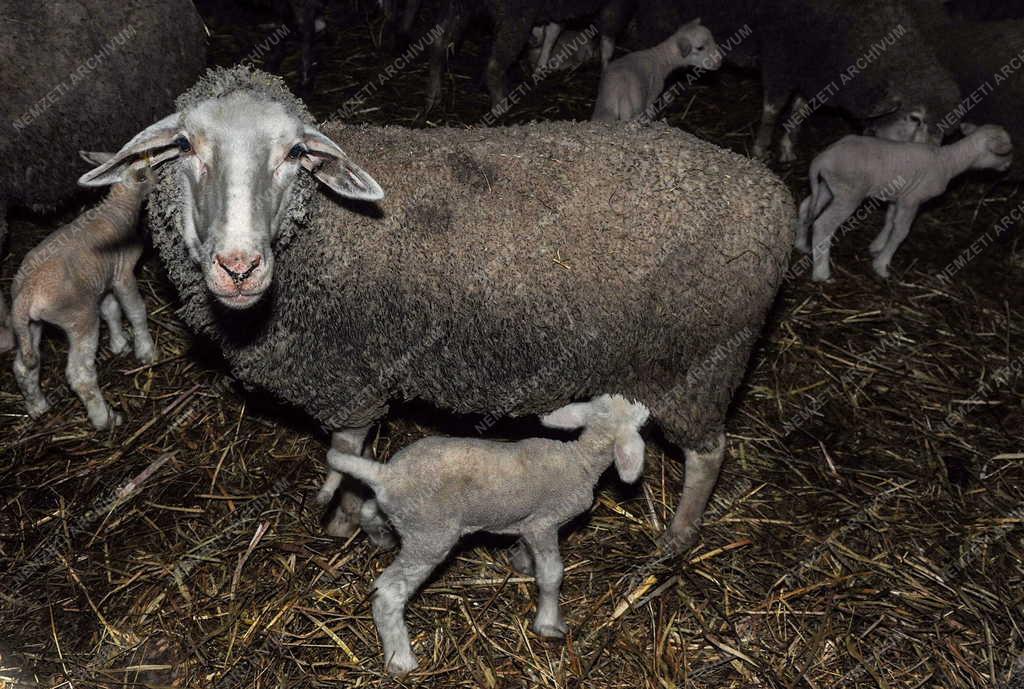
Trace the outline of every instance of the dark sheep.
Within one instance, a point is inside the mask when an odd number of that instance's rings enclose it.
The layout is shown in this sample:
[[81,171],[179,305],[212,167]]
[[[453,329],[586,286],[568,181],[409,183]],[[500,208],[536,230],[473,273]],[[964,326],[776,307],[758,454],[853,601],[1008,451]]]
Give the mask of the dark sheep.
[[[206,64],[205,29],[190,0],[55,0],[44,2],[0,1],[0,91],[3,95],[4,116],[0,117],[0,252],[6,235],[6,215],[8,207],[25,206],[40,210],[54,207],[79,191],[75,181],[82,171],[79,150],[114,150],[141,127],[167,112],[176,95],[194,81]],[[0,352],[13,346],[4,301],[0,296]]]
[[[685,498],[669,532],[670,546],[690,546],[723,458],[725,415],[784,273],[795,219],[791,197],[782,182],[761,165],[671,128],[554,122],[509,128],[412,130],[398,127],[353,127],[331,122],[320,129],[357,160],[372,161],[372,173],[388,194],[378,206],[343,204],[317,191],[305,173],[293,191],[275,247],[274,278],[261,302],[245,310],[225,309],[210,296],[202,268],[190,256],[182,235],[184,167],[181,160],[166,163],[148,209],[154,243],[182,300],[181,316],[194,330],[218,342],[235,376],[303,409],[334,431],[336,451],[360,452],[344,435],[381,419],[392,400],[422,399],[451,412],[519,416],[548,412],[573,400],[613,389],[647,404],[669,439],[687,451]],[[305,120],[309,113],[272,76],[239,70],[213,72],[177,103],[183,113],[210,98],[264,98]]]
[[794,141],[802,121],[821,106],[839,108],[862,122],[882,117],[881,126],[900,118],[919,117],[924,122],[922,131],[933,138],[939,122],[955,107],[960,97],[956,83],[936,59],[922,31],[916,26],[913,13],[899,0],[742,0],[733,3],[716,0],[640,0],[636,14],[637,36],[642,47],[657,44],[688,19],[698,15],[721,43],[748,25],[753,33],[728,53],[727,61],[742,67],[759,65],[764,88],[763,114],[752,152],[759,157],[767,156],[778,119],[790,100],[793,104],[780,145],[780,159],[787,163],[795,159]]

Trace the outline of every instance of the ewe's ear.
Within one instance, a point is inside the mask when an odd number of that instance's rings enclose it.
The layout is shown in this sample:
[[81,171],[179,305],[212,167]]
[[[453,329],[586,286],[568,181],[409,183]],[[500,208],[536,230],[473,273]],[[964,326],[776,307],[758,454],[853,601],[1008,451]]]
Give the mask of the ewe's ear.
[[581,402],[567,405],[541,417],[540,422],[545,426],[551,428],[571,430],[585,426],[592,410],[590,402]]
[[109,161],[113,157],[114,153],[104,152],[93,152],[81,150],[79,152],[80,157],[86,162],[94,166],[99,166]]
[[629,428],[620,432],[614,444],[615,465],[620,477],[624,482],[631,483],[636,482],[643,470],[645,445],[643,440],[636,429]]
[[964,122],[960,124],[960,130],[963,135],[968,136],[974,133],[978,129],[977,125],[971,124],[973,123]]
[[335,142],[311,126],[305,126],[304,141],[307,151],[301,159],[302,166],[321,182],[341,196],[357,200],[378,201],[384,197],[384,192],[375,180],[351,160]]
[[[78,181],[79,185],[90,187],[111,185],[121,180],[128,165],[138,156],[151,154],[158,149],[171,146],[181,133],[179,113],[174,113],[151,125],[136,135],[116,153],[93,169],[80,177]],[[156,162],[162,162],[178,156],[179,152],[177,148],[160,152]]]

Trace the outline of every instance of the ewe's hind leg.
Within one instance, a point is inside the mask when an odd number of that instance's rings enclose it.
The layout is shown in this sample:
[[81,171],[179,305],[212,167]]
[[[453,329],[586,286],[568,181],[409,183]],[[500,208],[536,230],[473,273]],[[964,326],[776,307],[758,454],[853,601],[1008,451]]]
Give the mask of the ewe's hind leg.
[[453,41],[458,40],[465,19],[462,14],[459,0],[447,0],[445,11],[441,23],[443,35],[431,44],[425,108],[428,111],[438,104],[442,91],[442,78],[449,47]]
[[78,316],[72,323],[61,324],[68,336],[69,346],[66,374],[69,384],[85,406],[90,422],[98,431],[110,428],[122,422],[120,415],[112,411],[103,396],[98,386],[95,362],[99,339],[99,321],[98,314],[92,312]]
[[[0,354],[8,351],[15,346],[14,336],[11,330],[10,316],[4,296],[0,292]],[[2,257],[7,231],[7,225],[6,216],[7,212],[6,203],[0,201],[0,257]]]
[[491,98],[492,112],[496,115],[504,115],[508,110],[510,105],[507,101],[506,78],[509,67],[514,63],[526,44],[531,30],[531,17],[523,15],[511,16],[504,15],[496,23],[496,33],[486,71],[487,88]]
[[877,256],[883,249],[887,243],[891,235],[893,222],[895,211],[895,203],[890,203],[886,212],[885,222],[883,228],[869,246],[869,251],[873,256]]
[[557,527],[523,534],[523,538],[530,550],[535,564],[535,577],[538,589],[538,598],[537,613],[532,626],[533,631],[542,636],[556,638],[563,638],[568,629],[562,616],[559,601],[560,589],[564,573],[563,563],[560,556]]
[[723,433],[718,433],[713,439],[709,446],[697,449],[685,448],[685,475],[683,492],[673,520],[660,545],[669,552],[678,553],[685,552],[696,543],[702,518],[713,489],[717,481],[724,458],[725,438]]
[[854,202],[836,197],[828,208],[813,222],[812,245],[813,264],[812,279],[816,282],[823,282],[830,279],[830,249],[833,236],[838,228],[850,217],[859,204],[859,200]]
[[42,329],[42,324],[33,322],[29,324],[29,332],[24,335],[28,340],[28,346],[32,353],[30,362],[26,362],[21,353],[21,345],[16,353],[13,367],[15,378],[25,400],[27,411],[31,417],[36,418],[46,413],[51,406],[42,391],[39,383],[41,366],[40,353],[40,345]]
[[[328,468],[328,472],[317,496],[317,502],[324,504],[329,503],[338,489],[342,490],[339,503],[326,527],[326,531],[329,535],[339,538],[347,538],[354,533],[359,524],[359,512],[363,501],[357,486],[350,478],[346,483],[342,474]],[[362,455],[365,441],[371,426],[362,427],[332,432],[331,445],[333,450],[349,454]],[[343,481],[346,485],[342,486]]]
[[127,346],[128,342],[123,329],[121,308],[113,294],[107,294],[103,299],[100,305],[100,309],[102,317],[109,331],[109,344],[111,352],[115,354],[119,354],[123,352]]
[[458,538],[458,534],[443,534],[432,533],[422,536],[411,536],[403,539],[403,548],[393,563],[380,575],[374,586],[373,616],[382,643],[386,670],[393,674],[402,674],[415,669],[418,665],[410,643],[404,616],[405,607],[409,599],[443,560]]
[[145,303],[138,289],[134,275],[114,287],[115,294],[121,305],[133,329],[134,339],[134,355],[139,362],[145,364],[151,364],[155,362],[157,357],[156,349],[149,331]]
[[917,206],[910,206],[896,205],[895,211],[893,215],[892,226],[890,233],[885,245],[874,260],[873,267],[876,273],[883,278],[888,278],[890,274],[889,267],[892,258],[895,252],[906,238],[917,213]]

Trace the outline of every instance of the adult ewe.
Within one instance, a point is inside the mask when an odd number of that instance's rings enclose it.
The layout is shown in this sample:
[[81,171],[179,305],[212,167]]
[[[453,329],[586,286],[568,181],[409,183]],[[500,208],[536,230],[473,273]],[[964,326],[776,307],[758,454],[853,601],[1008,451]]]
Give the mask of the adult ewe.
[[[331,445],[339,452],[359,453],[370,425],[385,415],[390,400],[419,398],[454,412],[517,416],[542,413],[610,389],[646,403],[670,440],[686,450],[684,497],[668,534],[670,547],[690,546],[723,458],[725,414],[784,273],[795,217],[792,199],[780,181],[760,165],[671,128],[552,123],[506,128],[412,130],[398,127],[348,127],[334,122],[317,131],[305,107],[273,76],[240,69],[212,71],[178,101],[178,111],[141,132],[107,163],[82,176],[82,184],[102,184],[132,158],[155,150],[177,159],[164,165],[148,210],[154,241],[183,301],[182,316],[193,329],[217,341],[236,376],[304,409],[335,432]],[[317,189],[313,177],[342,196],[372,200],[389,191],[380,205],[342,203]],[[359,160],[373,161],[373,179],[352,162],[339,145]],[[343,509],[332,528],[336,533],[352,528]]]
[[[4,246],[7,208],[17,206],[46,209],[66,200],[77,191],[75,181],[82,169],[79,150],[113,150],[142,127],[167,112],[176,95],[193,83],[205,65],[205,29],[190,0],[51,0],[47,2],[0,0],[0,91],[3,95],[0,118],[0,256]],[[12,347],[4,299],[0,296],[0,352]]]

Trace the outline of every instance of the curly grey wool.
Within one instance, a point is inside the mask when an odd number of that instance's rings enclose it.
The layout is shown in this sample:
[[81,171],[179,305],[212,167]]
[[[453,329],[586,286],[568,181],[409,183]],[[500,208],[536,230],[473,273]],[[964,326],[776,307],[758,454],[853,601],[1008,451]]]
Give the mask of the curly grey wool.
[[[290,242],[277,245],[274,283],[260,304],[246,311],[227,311],[210,299],[199,268],[191,261],[181,237],[177,162],[167,163],[148,207],[154,242],[183,301],[182,317],[192,328],[218,342],[235,376],[307,411],[333,430],[364,426],[385,415],[390,400],[419,398],[454,412],[517,416],[545,412],[576,399],[612,390],[647,403],[670,440],[685,448],[709,448],[717,443],[729,405],[781,281],[791,246],[794,208],[786,187],[760,164],[671,128],[553,122],[505,128],[416,130],[330,123],[320,128],[372,174],[388,194],[378,206],[343,203],[306,187],[293,200]],[[203,93],[212,97],[229,92],[228,75],[222,73],[191,91],[182,105]],[[234,70],[232,78],[265,94],[262,78]]]

